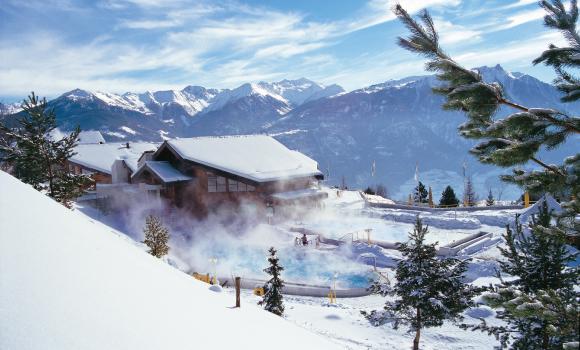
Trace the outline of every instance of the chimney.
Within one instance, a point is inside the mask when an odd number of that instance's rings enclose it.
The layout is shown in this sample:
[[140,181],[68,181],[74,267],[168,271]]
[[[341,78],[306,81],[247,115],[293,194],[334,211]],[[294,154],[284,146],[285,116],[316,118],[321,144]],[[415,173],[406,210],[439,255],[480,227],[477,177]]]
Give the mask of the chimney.
[[129,149],[130,147],[130,145],[128,141],[126,144],[126,148]]

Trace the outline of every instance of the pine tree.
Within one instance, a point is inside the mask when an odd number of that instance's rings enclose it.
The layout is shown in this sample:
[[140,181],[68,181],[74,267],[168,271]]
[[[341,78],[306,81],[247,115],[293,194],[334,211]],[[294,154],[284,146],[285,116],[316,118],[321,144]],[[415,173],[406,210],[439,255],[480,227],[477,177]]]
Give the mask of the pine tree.
[[493,334],[506,346],[511,343],[511,349],[561,349],[563,344],[578,339],[578,308],[569,306],[575,305],[580,294],[573,289],[580,276],[578,268],[566,266],[576,259],[577,253],[570,253],[566,246],[563,232],[551,223],[553,219],[544,200],[537,217],[533,217],[528,231],[516,216],[514,227],[507,226],[504,236],[506,248],[499,248],[504,260],[500,262],[501,272],[518,278],[514,281],[504,282],[498,286],[491,288],[491,292],[484,294],[482,299],[492,307],[497,309],[498,317],[506,322],[507,326],[493,327],[483,323],[472,328]]
[[270,255],[268,259],[270,266],[263,271],[272,276],[268,282],[264,286],[265,293],[262,300],[259,303],[259,305],[264,305],[264,309],[279,316],[282,316],[284,312],[283,297],[281,291],[284,286],[283,280],[281,280],[279,273],[285,269],[279,265],[279,259],[276,254],[277,252],[273,246],[269,250]]
[[552,225],[552,215],[548,208],[546,200],[544,200],[537,215],[533,216],[530,224],[531,232],[526,233],[517,215],[513,229],[508,225],[503,237],[506,242],[506,248],[499,247],[500,252],[507,260],[499,262],[502,272],[510,275],[519,277],[518,284],[527,292],[543,289],[552,289],[557,290],[570,289],[578,276],[576,269],[567,269],[567,263],[575,260],[575,254],[569,253],[565,242],[562,238],[562,232],[556,227]]
[[451,258],[441,260],[437,258],[435,244],[425,244],[425,238],[429,228],[423,225],[421,219],[417,217],[414,230],[409,236],[410,242],[398,245],[403,257],[396,269],[396,284],[391,289],[384,285],[374,284],[370,291],[378,292],[384,296],[389,295],[396,297],[395,301],[388,301],[382,311],[361,312],[375,326],[391,321],[395,330],[401,325],[409,325],[411,331],[415,332],[415,337],[413,343],[413,349],[419,349],[421,329],[441,326],[445,320],[458,321],[462,320],[461,313],[467,308],[473,306],[472,298],[477,290],[462,282],[463,276],[467,268],[467,261],[461,261]]
[[144,229],[145,239],[143,242],[150,248],[149,253],[155,257],[160,258],[167,254],[169,250],[168,242],[169,240],[169,234],[168,229],[163,226],[159,218],[150,214],[146,219],[146,223]]
[[51,134],[56,128],[56,116],[53,110],[48,108],[46,99],[40,100],[33,92],[23,104],[24,116],[16,121],[20,125],[13,129],[0,124],[0,129],[4,135],[0,144],[0,150],[3,154],[3,159],[11,165],[13,174],[22,181],[31,185],[36,189],[44,193],[70,208],[72,200],[80,196],[83,192],[83,188],[89,184],[91,179],[87,176],[71,174],[66,168],[66,161],[75,154],[74,148],[77,144],[80,129],[78,128],[68,135],[59,140],[55,140]]
[[369,185],[364,191],[365,194],[374,195],[375,195],[375,192]]
[[569,47],[557,47],[551,43],[548,50],[544,51],[537,59],[533,61],[534,65],[541,63],[553,67],[557,75],[554,84],[564,95],[561,100],[564,102],[573,102],[580,99],[580,79],[570,72],[570,68],[576,68],[580,67],[580,63],[577,57],[580,52],[580,37],[576,29],[576,25],[578,18],[578,9],[576,1],[571,1],[570,6],[570,11],[567,12],[561,1],[548,1],[544,0],[540,2],[540,6],[546,10],[547,14],[544,19],[544,23],[547,27],[561,31],[565,39],[568,41]]
[[427,203],[428,199],[428,192],[426,188],[422,182],[419,182],[417,186],[416,188],[415,186],[413,198],[416,203]]
[[[423,11],[419,17],[421,23],[410,16],[399,4],[393,10],[410,32],[409,38],[399,38],[399,46],[428,58],[427,70],[435,72],[442,84],[432,90],[445,97],[444,109],[464,112],[468,120],[458,128],[462,136],[481,141],[470,151],[483,163],[506,167],[520,166],[531,162],[541,169],[528,171],[518,168],[513,169],[513,174],[500,177],[504,181],[516,184],[530,191],[539,190],[552,193],[569,201],[561,204],[571,218],[580,211],[580,182],[576,179],[580,170],[580,154],[576,152],[564,160],[561,165],[549,165],[538,157],[539,152],[555,150],[569,138],[580,134],[580,118],[551,108],[530,108],[509,100],[499,82],[485,82],[479,71],[465,68],[455,61],[441,48],[438,34],[433,20],[427,11]],[[539,5],[547,11],[544,22],[547,27],[560,31],[570,46],[559,48],[552,45],[533,64],[543,63],[554,68],[558,76],[556,84],[565,95],[561,101],[567,102],[576,101],[580,96],[580,80],[570,73],[570,69],[580,67],[580,36],[576,30],[578,15],[577,0],[571,0],[568,11],[561,0],[542,0]],[[493,118],[501,108],[512,109],[513,113],[502,119]],[[580,229],[577,223],[568,227],[567,234],[577,236]]]
[[474,191],[473,183],[471,177],[468,177],[466,181],[465,188],[463,196],[464,200],[464,205],[467,206],[475,206],[477,201],[477,197]]
[[452,187],[448,185],[442,193],[439,203],[440,206],[449,207],[457,207],[459,203],[459,201]]
[[486,200],[486,206],[494,206],[495,204],[495,200],[491,189],[489,189],[488,196]]
[[385,185],[381,184],[378,184],[376,187],[376,195],[380,196],[384,198],[387,198],[388,196],[388,191]]

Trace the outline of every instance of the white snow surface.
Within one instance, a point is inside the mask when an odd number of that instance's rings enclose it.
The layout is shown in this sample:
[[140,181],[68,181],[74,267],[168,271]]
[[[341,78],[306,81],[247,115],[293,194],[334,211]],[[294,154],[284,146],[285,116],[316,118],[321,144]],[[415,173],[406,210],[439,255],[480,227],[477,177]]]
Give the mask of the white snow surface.
[[136,160],[146,151],[156,151],[157,145],[153,143],[141,142],[130,142],[128,149],[125,143],[91,144],[80,144],[74,149],[76,154],[69,159],[73,162],[90,168],[107,174],[111,174],[111,167],[115,160],[119,159],[123,159],[130,163],[136,163]]
[[265,182],[285,178],[290,178],[320,175],[316,161],[298,152],[290,150],[272,137],[264,135],[245,135],[243,136],[201,137],[169,140],[168,143],[182,158],[259,182]]
[[[85,131],[81,131],[78,136],[78,144],[97,144],[106,143],[106,141],[100,132],[96,130],[87,130]],[[62,131],[58,128],[55,129],[50,132],[50,138],[56,141],[61,139],[70,135],[72,133],[69,131]]]
[[197,281],[145,252],[136,244],[102,224],[88,219],[80,213],[71,211],[5,173],[0,171],[0,312],[0,349],[186,349],[233,348],[248,349],[276,343],[276,349],[330,349],[342,347],[261,309],[251,300],[239,309],[231,308],[234,302],[232,294],[210,292],[207,284]]
[[84,131],[80,132],[79,137],[79,144],[97,144],[106,143],[105,139],[104,138],[100,132],[95,130],[86,130],[88,131]]

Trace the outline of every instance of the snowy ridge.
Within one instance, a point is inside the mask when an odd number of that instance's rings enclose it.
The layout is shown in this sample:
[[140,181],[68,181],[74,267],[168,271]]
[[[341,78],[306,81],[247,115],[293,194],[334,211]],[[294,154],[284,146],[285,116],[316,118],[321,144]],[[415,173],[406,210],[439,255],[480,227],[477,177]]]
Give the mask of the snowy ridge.
[[0,103],[0,116],[3,115],[8,115],[17,113],[21,111],[22,110],[21,103],[11,103],[5,104],[1,102]]
[[58,349],[62,350],[91,349],[197,349],[229,348],[252,349],[258,344],[275,343],[278,349],[337,349],[342,347],[261,309],[253,303],[243,303],[240,309],[230,308],[235,303],[232,295],[210,291],[208,285],[196,280],[143,251],[140,247],[119,236],[107,226],[90,220],[80,213],[71,211],[5,173],[0,171],[0,208],[0,280],[0,330],[0,349]]
[[327,87],[304,78],[297,80],[283,80],[279,82],[269,83],[265,82],[244,84],[234,89],[209,89],[199,86],[188,86],[181,90],[167,90],[141,93],[127,92],[122,95],[106,92],[75,89],[65,93],[59,97],[74,102],[91,101],[99,101],[110,107],[115,107],[148,115],[159,114],[163,117],[177,106],[186,115],[190,117],[200,113],[218,110],[231,103],[247,97],[252,97],[270,98],[277,101],[283,105],[279,110],[279,114],[285,114],[295,106],[310,101],[338,94],[344,91],[339,85],[332,85]]

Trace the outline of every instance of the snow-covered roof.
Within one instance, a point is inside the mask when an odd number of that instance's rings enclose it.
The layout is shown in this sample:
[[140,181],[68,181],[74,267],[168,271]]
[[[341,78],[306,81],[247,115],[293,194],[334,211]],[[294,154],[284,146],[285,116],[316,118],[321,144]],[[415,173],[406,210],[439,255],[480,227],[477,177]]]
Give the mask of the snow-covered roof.
[[299,152],[291,150],[270,136],[262,135],[246,135],[242,136],[202,137],[170,140],[166,143],[182,158],[258,182],[267,182],[282,179],[322,175],[317,166],[317,162]]
[[127,148],[126,143],[84,144],[80,144],[74,149],[77,154],[71,157],[70,161],[75,163],[107,174],[111,174],[111,167],[115,160],[119,159],[123,159],[127,165],[131,170],[135,171],[137,167],[137,161],[143,152],[156,150],[157,145],[153,143],[139,142],[129,143],[129,148]]
[[144,165],[132,175],[132,179],[133,178],[139,175],[143,170],[147,169],[156,175],[165,183],[184,181],[192,180],[192,177],[185,175],[178,170],[173,167],[169,162],[163,161],[146,161]]
[[87,131],[82,131],[79,135],[79,144],[97,144],[106,143],[105,139],[99,131],[91,130]]

